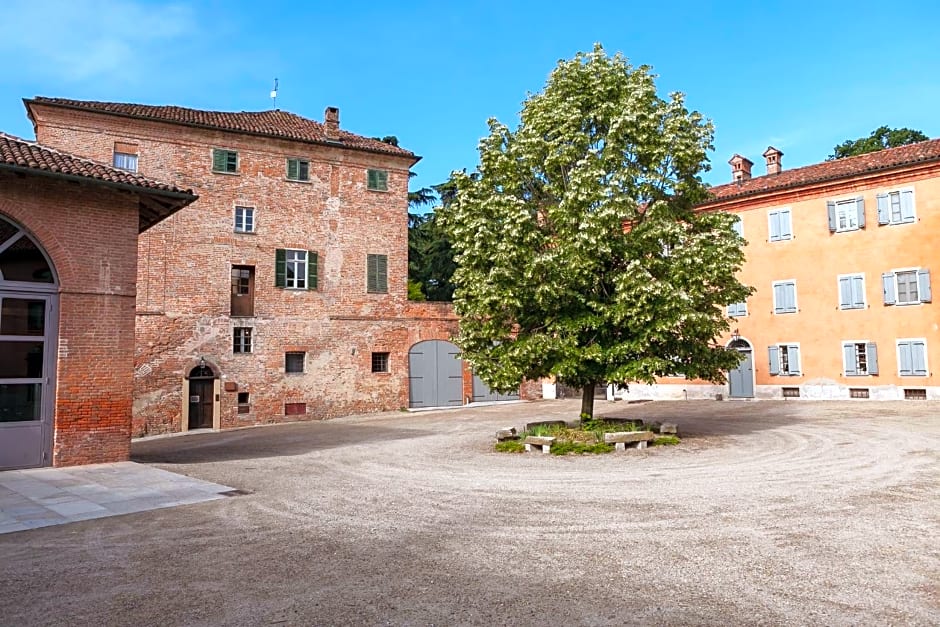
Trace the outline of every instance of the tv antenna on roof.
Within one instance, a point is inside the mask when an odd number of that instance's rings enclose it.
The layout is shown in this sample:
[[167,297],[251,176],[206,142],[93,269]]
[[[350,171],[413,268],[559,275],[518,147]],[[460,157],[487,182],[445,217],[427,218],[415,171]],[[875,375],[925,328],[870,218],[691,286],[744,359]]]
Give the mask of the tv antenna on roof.
[[278,78],[274,78],[274,89],[270,92],[270,96],[273,102],[274,107],[275,111],[277,108],[276,104],[278,89]]

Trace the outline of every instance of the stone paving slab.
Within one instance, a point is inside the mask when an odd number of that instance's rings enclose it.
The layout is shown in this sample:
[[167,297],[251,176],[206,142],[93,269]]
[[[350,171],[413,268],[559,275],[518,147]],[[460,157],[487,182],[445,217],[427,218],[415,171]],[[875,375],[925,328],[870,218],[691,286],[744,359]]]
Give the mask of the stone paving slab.
[[0,472],[0,534],[78,521],[202,502],[223,498],[230,487],[181,475],[147,465],[129,462],[76,467],[17,470]]

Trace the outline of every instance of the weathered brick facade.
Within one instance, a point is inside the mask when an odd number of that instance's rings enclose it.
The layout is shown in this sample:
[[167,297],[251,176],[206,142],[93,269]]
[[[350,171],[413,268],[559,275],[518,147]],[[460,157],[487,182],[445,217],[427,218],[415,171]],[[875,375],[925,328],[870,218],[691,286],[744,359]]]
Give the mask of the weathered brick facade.
[[[200,200],[141,235],[138,248],[137,309],[133,435],[188,430],[188,373],[202,361],[218,375],[212,427],[223,428],[302,418],[328,418],[346,414],[408,407],[408,351],[417,341],[450,338],[458,324],[449,305],[407,301],[407,175],[416,158],[406,151],[384,153],[355,146],[291,139],[99,112],[38,101],[27,102],[39,142],[110,164],[116,144],[136,146],[139,173],[194,190]],[[318,273],[316,290],[275,288],[276,251],[281,248],[317,252]],[[253,274],[253,316],[232,317],[232,266],[249,268]],[[387,255],[387,293],[367,293],[367,255]],[[213,173],[213,148],[237,151],[237,173]],[[255,228],[253,233],[234,232],[235,206],[253,207]],[[286,165],[291,157],[309,161],[309,181],[288,181]],[[234,328],[251,328],[251,353],[233,353]],[[368,169],[387,170],[388,191],[367,190]],[[303,373],[285,373],[285,352],[304,352]],[[389,353],[388,372],[372,373],[372,353]],[[286,416],[285,404],[305,403],[305,413]]]

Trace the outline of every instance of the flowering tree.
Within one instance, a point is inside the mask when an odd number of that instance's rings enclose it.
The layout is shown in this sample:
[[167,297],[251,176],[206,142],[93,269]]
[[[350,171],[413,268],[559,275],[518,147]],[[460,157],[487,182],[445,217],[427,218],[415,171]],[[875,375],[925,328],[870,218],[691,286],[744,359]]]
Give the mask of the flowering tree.
[[439,214],[456,254],[455,307],[462,322],[456,342],[479,376],[493,388],[504,392],[518,387],[522,379],[555,376],[563,382],[583,389],[582,413],[593,417],[593,389],[600,383],[652,382],[656,376],[676,374],[718,382],[738,363],[738,354],[717,344],[718,337],[729,329],[724,306],[744,300],[751,291],[734,276],[743,265],[742,239],[734,232],[729,214],[697,212],[693,208],[709,194],[699,175],[708,169],[706,151],[712,148],[713,125],[699,114],[685,109],[682,93],[659,98],[649,66],[633,67],[620,53],[610,58],[600,46],[558,64],[542,92],[527,97],[515,132],[491,118],[489,135],[481,140],[479,169],[471,174],[454,172],[457,195]]

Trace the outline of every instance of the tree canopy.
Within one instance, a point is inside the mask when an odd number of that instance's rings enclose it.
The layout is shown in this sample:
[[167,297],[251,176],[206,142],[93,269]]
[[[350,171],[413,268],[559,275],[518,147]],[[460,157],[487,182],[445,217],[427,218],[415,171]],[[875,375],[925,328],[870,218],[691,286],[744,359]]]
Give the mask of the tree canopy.
[[[451,301],[453,294],[452,277],[455,267],[450,241],[442,229],[435,213],[422,214],[409,212],[408,222],[409,270],[409,300]],[[435,203],[439,197],[444,204],[451,202],[453,183],[449,182],[409,192],[409,209],[417,209]]]
[[833,160],[878,151],[886,148],[890,148],[928,140],[930,138],[920,131],[906,128],[892,129],[886,126],[882,126],[872,132],[869,136],[853,140],[848,140],[834,147],[834,152],[826,160]]
[[698,113],[687,110],[681,93],[659,98],[649,66],[632,67],[623,55],[608,56],[599,44],[592,51],[558,63],[542,92],[528,96],[516,131],[491,118],[489,135],[480,141],[480,163],[475,173],[454,172],[452,179],[457,189],[453,202],[437,211],[456,254],[454,306],[462,321],[456,342],[478,375],[493,388],[504,392],[517,388],[523,378],[557,377],[560,382],[583,388],[582,413],[593,415],[593,389],[598,383],[652,382],[656,377],[679,374],[718,382],[739,362],[739,354],[718,344],[719,336],[730,329],[724,306],[744,300],[751,291],[735,278],[743,263],[742,239],[733,231],[731,215],[693,210],[709,194],[699,175],[708,169],[707,151],[712,149],[713,126]]

